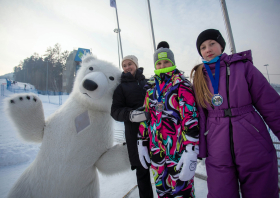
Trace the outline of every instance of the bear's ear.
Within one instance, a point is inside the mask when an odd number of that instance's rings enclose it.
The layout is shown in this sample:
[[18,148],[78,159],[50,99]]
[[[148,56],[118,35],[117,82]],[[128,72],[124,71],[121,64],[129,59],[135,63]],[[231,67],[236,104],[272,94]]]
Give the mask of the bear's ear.
[[91,56],[85,56],[85,57],[82,61],[83,63],[87,63],[93,60],[95,60],[95,58]]
[[94,60],[98,60],[97,59],[94,55],[90,53],[87,53],[83,55],[81,59],[82,59],[82,63],[87,63]]

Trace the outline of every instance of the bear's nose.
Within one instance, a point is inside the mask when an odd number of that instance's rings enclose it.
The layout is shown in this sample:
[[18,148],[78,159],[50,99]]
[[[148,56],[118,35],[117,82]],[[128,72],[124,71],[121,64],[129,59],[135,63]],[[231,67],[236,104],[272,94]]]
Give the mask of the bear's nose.
[[90,91],[93,91],[98,88],[98,85],[93,81],[87,79],[87,80],[84,81],[83,86],[84,88]]

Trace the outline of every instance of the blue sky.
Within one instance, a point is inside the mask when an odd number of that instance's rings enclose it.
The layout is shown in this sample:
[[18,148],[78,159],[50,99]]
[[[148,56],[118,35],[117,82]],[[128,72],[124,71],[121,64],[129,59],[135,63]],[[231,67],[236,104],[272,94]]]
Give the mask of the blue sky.
[[[110,0],[66,0],[15,0],[11,1],[5,0],[0,0],[0,75],[12,72],[14,66],[18,65],[20,61],[30,56],[35,52],[44,55],[47,48],[57,43],[61,44],[62,50],[71,51],[80,47],[90,49],[97,58],[105,60],[118,66],[117,34],[112,31],[117,27],[115,10],[110,5]],[[188,76],[193,66],[201,61],[196,49],[196,38],[201,31],[210,28],[219,29],[227,43],[225,53],[230,54],[229,45],[219,0],[150,0],[156,44],[165,39],[170,45],[170,49],[174,52],[176,64],[179,69],[185,71]],[[280,59],[279,53],[280,45],[280,28],[279,24],[280,18],[280,0],[226,0],[230,20],[237,52],[252,49],[254,65],[266,76],[266,68],[262,65],[269,64],[268,70],[271,82],[280,84],[280,75],[271,75],[280,73],[279,63]],[[148,77],[153,74],[153,46],[146,0],[117,0],[122,43],[124,56],[132,54],[138,57],[140,66],[144,68],[144,74]]]

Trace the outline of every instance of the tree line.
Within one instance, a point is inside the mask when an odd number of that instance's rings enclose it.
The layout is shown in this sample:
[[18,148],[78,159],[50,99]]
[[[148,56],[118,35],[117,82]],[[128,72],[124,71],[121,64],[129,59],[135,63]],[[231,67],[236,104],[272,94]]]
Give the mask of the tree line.
[[43,57],[36,53],[27,58],[22,61],[18,65],[14,67],[14,77],[15,81],[29,83],[35,86],[36,89],[44,91],[48,90],[49,91],[62,92],[62,78],[63,70],[65,69],[67,57],[69,56],[69,51],[62,52],[60,44],[56,43],[52,49],[52,47],[47,48],[46,53]]

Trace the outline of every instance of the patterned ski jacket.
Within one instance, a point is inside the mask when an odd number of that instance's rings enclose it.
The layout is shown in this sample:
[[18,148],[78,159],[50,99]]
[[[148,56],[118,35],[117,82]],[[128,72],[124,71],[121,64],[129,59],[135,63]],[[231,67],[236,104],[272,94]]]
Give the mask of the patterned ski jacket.
[[[150,113],[152,119],[148,122],[141,122],[139,128],[138,139],[149,140],[149,146],[150,150],[155,147],[160,148],[161,152],[165,152],[167,156],[171,157],[183,152],[187,144],[199,145],[198,115],[193,91],[191,87],[191,83],[186,79],[183,78],[181,73],[176,68],[174,71],[163,74],[159,76],[155,75],[148,83],[145,88],[147,89],[144,103],[145,107],[145,111]],[[164,105],[164,110],[161,112],[157,112],[155,108],[158,102],[158,94],[155,81],[155,78],[159,81],[160,90],[164,87],[164,88],[161,95],[161,101]],[[165,87],[164,86],[167,81],[169,81]]]

